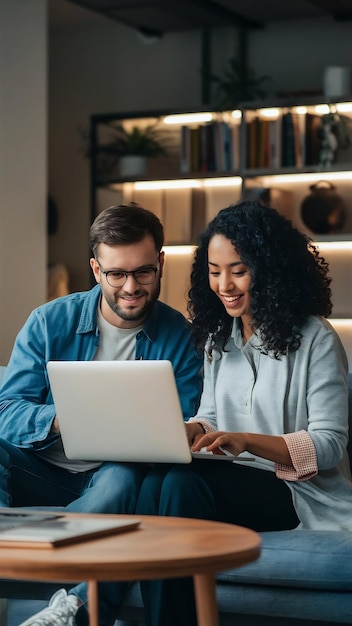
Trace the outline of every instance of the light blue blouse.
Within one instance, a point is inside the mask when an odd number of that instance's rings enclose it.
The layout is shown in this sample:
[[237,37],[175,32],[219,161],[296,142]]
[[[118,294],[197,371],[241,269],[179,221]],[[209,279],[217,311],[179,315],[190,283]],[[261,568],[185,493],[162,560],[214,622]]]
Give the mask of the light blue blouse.
[[[204,365],[205,378],[201,403],[195,419],[205,419],[216,430],[259,433],[277,435],[306,430],[312,438],[317,453],[318,475],[301,482],[286,481],[292,493],[294,505],[301,522],[300,527],[314,529],[352,529],[352,486],[346,447],[348,440],[348,387],[347,383],[348,365],[345,351],[337,334],[329,322],[321,317],[310,317],[301,330],[302,336],[300,348],[277,359],[260,353],[260,337],[256,332],[244,346],[238,319],[234,320],[232,333],[221,355],[214,350],[212,361],[205,358]],[[252,466],[271,471],[275,471],[275,464],[256,456]]]

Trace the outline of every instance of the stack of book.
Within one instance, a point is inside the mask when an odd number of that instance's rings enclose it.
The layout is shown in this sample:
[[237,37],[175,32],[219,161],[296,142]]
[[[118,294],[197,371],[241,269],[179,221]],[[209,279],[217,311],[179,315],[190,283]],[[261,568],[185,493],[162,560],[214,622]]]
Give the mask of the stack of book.
[[246,144],[247,150],[246,167],[250,169],[260,168],[277,169],[284,167],[301,167],[318,164],[321,145],[321,130],[322,124],[320,115],[309,113],[302,114],[288,110],[277,118],[272,120],[256,116],[246,124]]
[[182,126],[180,142],[181,147],[180,154],[180,169],[181,173],[209,173],[213,172],[226,173],[235,172],[239,167],[239,124],[230,124],[224,121],[216,121],[208,124],[193,126]]

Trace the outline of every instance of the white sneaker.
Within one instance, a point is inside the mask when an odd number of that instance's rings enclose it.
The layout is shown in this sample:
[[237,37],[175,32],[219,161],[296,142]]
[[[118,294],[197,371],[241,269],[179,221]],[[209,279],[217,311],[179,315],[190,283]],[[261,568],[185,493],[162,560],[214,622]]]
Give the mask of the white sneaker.
[[76,596],[67,594],[65,589],[60,589],[52,596],[47,607],[18,626],[74,626],[75,622],[75,616],[79,607],[79,601]]

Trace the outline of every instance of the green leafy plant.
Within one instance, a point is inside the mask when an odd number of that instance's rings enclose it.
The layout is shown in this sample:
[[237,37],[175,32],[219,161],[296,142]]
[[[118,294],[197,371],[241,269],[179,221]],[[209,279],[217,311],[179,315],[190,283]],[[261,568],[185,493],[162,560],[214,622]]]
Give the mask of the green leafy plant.
[[[139,126],[134,126],[129,130],[121,123],[114,124],[109,125],[108,139],[98,145],[96,151],[97,167],[98,175],[102,177],[112,175],[116,168],[121,157],[130,156],[143,156],[149,158],[154,158],[168,155],[168,147],[166,138],[157,124],[151,124],[143,127]],[[78,131],[81,138],[81,146],[82,152],[86,158],[91,158],[92,153],[89,133],[87,130],[80,127]]]
[[149,125],[145,127],[133,126],[131,130],[127,130],[122,123],[112,126],[113,133],[115,136],[107,146],[102,146],[116,153],[119,157],[131,155],[145,156],[149,158],[153,158],[167,154],[166,146],[163,141],[163,137],[160,130],[154,125]]
[[237,106],[239,102],[256,100],[257,99],[262,99],[266,96],[266,92],[264,85],[270,80],[269,76],[256,77],[255,72],[251,69],[245,70],[242,64],[235,58],[228,59],[228,61],[222,76],[212,75],[211,79],[216,85],[216,93],[215,95],[219,109],[229,109]]

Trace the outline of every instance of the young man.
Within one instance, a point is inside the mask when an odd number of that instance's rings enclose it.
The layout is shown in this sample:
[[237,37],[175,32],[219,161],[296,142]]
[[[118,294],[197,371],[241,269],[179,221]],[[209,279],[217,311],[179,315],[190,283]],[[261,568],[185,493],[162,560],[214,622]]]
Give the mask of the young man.
[[[49,360],[97,360],[166,359],[172,362],[185,420],[195,414],[199,401],[202,383],[202,363],[192,344],[189,324],[181,314],[158,300],[164,261],[162,224],[154,214],[135,204],[110,207],[100,213],[91,226],[90,243],[93,255],[90,263],[97,285],[89,291],[71,294],[43,305],[32,312],[16,339],[0,393],[0,506],[44,506],[65,507],[66,511],[102,513],[133,513],[141,483],[149,467],[143,464],[105,462],[100,464],[68,460],[64,453],[47,374],[46,365]],[[48,608],[24,624],[62,626],[87,622],[87,589],[84,583],[71,590],[68,597],[62,589],[53,596]],[[121,585],[101,584],[101,624],[113,624],[114,613],[121,599]]]

